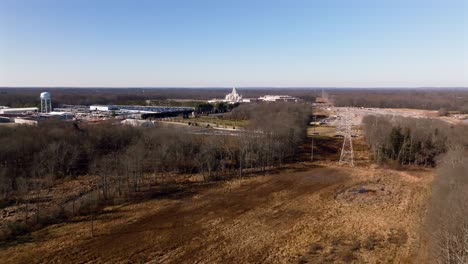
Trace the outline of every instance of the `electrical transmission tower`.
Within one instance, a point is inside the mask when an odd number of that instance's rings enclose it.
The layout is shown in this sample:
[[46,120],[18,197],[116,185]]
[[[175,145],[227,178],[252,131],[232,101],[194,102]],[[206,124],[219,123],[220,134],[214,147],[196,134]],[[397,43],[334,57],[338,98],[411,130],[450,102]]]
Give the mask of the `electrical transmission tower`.
[[351,121],[349,117],[342,116],[340,125],[338,129],[339,129],[339,133],[342,134],[344,139],[342,147],[341,154],[339,162],[340,165],[347,164],[349,164],[352,168],[354,165],[354,156],[352,140],[352,126]]

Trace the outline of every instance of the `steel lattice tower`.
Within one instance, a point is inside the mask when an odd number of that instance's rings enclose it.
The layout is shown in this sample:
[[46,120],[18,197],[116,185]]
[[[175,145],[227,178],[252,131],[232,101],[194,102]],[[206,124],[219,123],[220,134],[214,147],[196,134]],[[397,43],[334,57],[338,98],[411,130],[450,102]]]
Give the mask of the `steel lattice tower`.
[[346,117],[342,116],[341,123],[339,128],[339,133],[343,135],[344,139],[341,152],[339,163],[340,165],[347,164],[348,164],[353,167],[354,165],[354,154],[352,140],[352,126],[349,117]]

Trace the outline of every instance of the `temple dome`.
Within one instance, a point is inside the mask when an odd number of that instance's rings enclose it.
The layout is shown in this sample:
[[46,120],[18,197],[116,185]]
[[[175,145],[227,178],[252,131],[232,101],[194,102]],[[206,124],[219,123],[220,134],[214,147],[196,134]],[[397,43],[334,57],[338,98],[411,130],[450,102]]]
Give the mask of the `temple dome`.
[[230,102],[240,102],[242,101],[242,97],[241,95],[237,93],[236,88],[234,87],[231,93],[226,95],[225,97],[225,101]]

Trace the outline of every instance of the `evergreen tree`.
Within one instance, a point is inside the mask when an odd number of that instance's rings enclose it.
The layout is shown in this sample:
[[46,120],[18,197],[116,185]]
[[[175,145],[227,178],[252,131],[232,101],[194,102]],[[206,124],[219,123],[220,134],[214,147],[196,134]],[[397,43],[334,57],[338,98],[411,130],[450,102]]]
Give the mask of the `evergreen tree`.
[[402,147],[404,140],[404,136],[401,131],[401,127],[393,127],[390,133],[389,139],[390,151],[390,157],[393,161],[394,160],[398,159],[398,156]]

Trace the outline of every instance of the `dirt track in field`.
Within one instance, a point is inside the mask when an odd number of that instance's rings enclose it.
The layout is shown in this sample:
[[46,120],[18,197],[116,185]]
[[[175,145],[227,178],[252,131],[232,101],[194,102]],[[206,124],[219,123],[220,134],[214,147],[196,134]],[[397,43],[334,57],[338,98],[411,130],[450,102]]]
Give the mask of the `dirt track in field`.
[[[373,168],[305,168],[301,171],[292,171],[227,182],[217,187],[205,189],[180,199],[152,200],[141,203],[110,209],[95,221],[95,237],[90,237],[90,219],[82,219],[75,222],[53,226],[34,233],[29,242],[8,246],[0,249],[0,258],[10,263],[84,263],[88,262],[105,263],[288,263],[316,263],[407,262],[412,262],[418,250],[419,237],[417,228],[420,218],[428,180],[426,172],[399,172]],[[355,190],[365,187],[373,192],[359,193]]]

